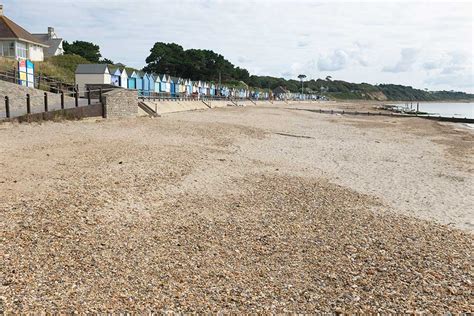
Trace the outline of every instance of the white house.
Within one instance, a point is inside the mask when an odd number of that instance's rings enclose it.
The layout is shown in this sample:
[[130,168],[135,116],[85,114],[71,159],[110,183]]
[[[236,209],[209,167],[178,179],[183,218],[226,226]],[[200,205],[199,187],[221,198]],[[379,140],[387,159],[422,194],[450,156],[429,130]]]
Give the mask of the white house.
[[28,59],[32,61],[44,61],[44,49],[48,49],[49,46],[9,19],[3,14],[3,5],[0,5],[0,56],[2,57],[13,58],[18,60],[23,59]]
[[78,86],[80,91],[85,91],[85,84],[111,84],[111,74],[109,69],[106,64],[79,64],[76,69],[75,76],[75,82]]
[[44,43],[49,46],[48,48],[44,48],[44,56],[45,58],[53,56],[62,55],[64,54],[63,43],[63,39],[57,36],[53,27],[48,27],[47,32],[47,33],[36,34],[38,33],[32,34],[32,35],[40,41]]

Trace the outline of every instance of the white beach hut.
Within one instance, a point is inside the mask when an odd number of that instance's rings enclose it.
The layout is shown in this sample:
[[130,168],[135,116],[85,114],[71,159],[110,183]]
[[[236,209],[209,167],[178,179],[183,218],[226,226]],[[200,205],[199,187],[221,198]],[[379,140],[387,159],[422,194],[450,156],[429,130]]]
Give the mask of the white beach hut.
[[120,86],[123,88],[127,89],[128,87],[128,74],[126,70],[124,69],[122,69],[120,77]]
[[79,64],[76,69],[75,76],[75,82],[78,86],[80,91],[84,91],[86,84],[111,84],[111,76],[109,68],[106,64]]

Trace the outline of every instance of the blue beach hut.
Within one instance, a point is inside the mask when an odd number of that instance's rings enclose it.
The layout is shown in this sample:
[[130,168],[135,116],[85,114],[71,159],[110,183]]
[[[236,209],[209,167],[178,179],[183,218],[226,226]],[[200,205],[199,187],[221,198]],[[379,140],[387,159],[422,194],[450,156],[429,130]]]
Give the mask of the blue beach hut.
[[137,89],[140,96],[143,95],[144,89],[143,82],[144,84],[144,73],[142,72],[137,72],[136,83],[136,89]]
[[137,75],[135,71],[132,71],[130,75],[129,73],[127,87],[129,89],[136,89],[137,85],[136,83]]
[[173,97],[177,95],[177,91],[178,79],[177,77],[170,77],[170,92]]
[[150,95],[154,94],[155,90],[155,76],[153,74],[149,74],[149,84],[148,95]]
[[150,87],[150,79],[149,74],[145,73],[144,72],[143,79],[143,94],[144,96],[148,96],[149,95]]

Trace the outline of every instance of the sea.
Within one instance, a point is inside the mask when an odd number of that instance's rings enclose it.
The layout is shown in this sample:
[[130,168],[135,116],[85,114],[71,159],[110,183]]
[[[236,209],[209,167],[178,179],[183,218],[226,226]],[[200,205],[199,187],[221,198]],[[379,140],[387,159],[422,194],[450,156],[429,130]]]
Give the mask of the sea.
[[[429,115],[433,115],[445,117],[450,117],[463,118],[474,119],[474,103],[470,102],[409,102],[407,103],[399,103],[395,104],[399,109],[404,110],[417,110],[417,103],[419,104],[419,112],[425,112]],[[463,126],[468,128],[474,131],[474,124],[470,123],[459,123]]]
[[[474,119],[474,103],[457,103],[443,102],[439,103],[429,102],[424,103],[420,102],[419,105],[419,112],[426,112],[430,115],[437,115],[445,117],[450,117],[467,118]],[[415,111],[417,102],[411,102],[406,104],[408,104],[408,108],[412,107]]]

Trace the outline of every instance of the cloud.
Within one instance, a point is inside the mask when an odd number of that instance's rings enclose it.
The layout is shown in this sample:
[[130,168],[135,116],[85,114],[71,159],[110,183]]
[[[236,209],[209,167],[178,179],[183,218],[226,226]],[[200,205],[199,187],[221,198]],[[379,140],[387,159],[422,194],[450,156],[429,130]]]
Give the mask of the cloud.
[[351,51],[351,57],[358,62],[359,65],[366,67],[370,66],[368,55],[368,52],[372,47],[371,43],[367,42],[356,41],[354,44],[355,48]]
[[332,54],[324,56],[321,56],[318,61],[318,69],[321,71],[337,71],[343,69],[347,66],[349,57],[349,54],[345,51],[341,49],[336,49]]
[[438,69],[440,67],[440,63],[436,61],[429,61],[422,64],[422,68],[429,71],[430,70]]
[[366,49],[371,46],[368,44],[362,44],[356,41],[350,49],[338,49],[334,50],[331,54],[327,55],[322,55],[319,59],[317,64],[319,71],[336,71],[344,69],[350,66],[361,66],[365,67],[369,66],[369,64]]
[[243,64],[244,63],[248,63],[252,61],[252,60],[249,59],[245,57],[241,56],[239,56],[237,60],[238,62]]
[[441,87],[441,88],[450,90],[454,88],[454,89],[459,90],[472,88],[474,84],[474,78],[472,73],[452,73],[448,74],[445,74],[437,76],[432,76],[423,81],[425,82],[423,83],[437,87]]
[[299,48],[303,48],[309,45],[309,41],[298,41],[297,45]]
[[441,56],[437,59],[429,61],[423,64],[423,69],[427,70],[428,78],[424,80],[424,83],[430,85],[438,87],[443,87],[449,90],[449,87],[462,88],[462,89],[474,87],[474,81],[472,63],[467,54],[457,51],[452,51]]
[[411,48],[405,48],[401,50],[401,57],[399,61],[393,66],[387,66],[382,69],[382,71],[386,72],[390,72],[397,73],[410,71],[417,60],[418,54],[419,53],[417,49]]

